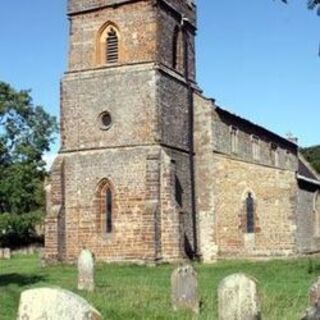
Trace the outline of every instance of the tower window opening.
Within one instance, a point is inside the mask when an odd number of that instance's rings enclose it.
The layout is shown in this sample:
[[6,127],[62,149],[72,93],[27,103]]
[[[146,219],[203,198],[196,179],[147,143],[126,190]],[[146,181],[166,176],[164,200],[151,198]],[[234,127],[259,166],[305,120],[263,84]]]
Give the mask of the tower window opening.
[[112,28],[107,32],[106,45],[106,62],[109,63],[116,63],[118,62],[119,54],[118,50],[119,44],[118,36],[116,30]]
[[110,188],[109,187],[106,191],[105,198],[106,196],[105,205],[106,223],[106,233],[111,233],[112,231],[112,192]]
[[251,193],[248,193],[248,195],[246,199],[246,229],[247,233],[254,233],[255,223],[254,219],[255,219],[254,215],[255,211],[254,206],[255,208],[254,201],[254,200]]

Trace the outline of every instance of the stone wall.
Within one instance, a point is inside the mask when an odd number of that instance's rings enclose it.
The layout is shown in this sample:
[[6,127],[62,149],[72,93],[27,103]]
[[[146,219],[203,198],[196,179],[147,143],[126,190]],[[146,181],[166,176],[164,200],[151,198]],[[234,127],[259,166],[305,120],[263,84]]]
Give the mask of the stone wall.
[[[146,173],[148,152],[156,152],[152,149],[142,148],[115,150],[106,152],[100,151],[66,154],[64,155],[65,169],[65,222],[66,260],[74,261],[83,247],[91,249],[95,254],[98,260],[110,261],[139,260],[154,260],[155,250],[154,220],[153,212],[145,208],[149,190],[146,187]],[[109,234],[103,233],[98,230],[97,221],[98,210],[96,200],[96,190],[99,182],[106,178],[112,183],[114,190],[113,223],[113,232]]]
[[[63,150],[75,150],[146,144],[154,142],[156,114],[155,101],[156,87],[156,72],[152,70],[152,66],[134,66],[115,69],[106,69],[98,71],[90,71],[67,75],[63,82],[63,117],[62,121],[63,133],[62,146]],[[108,111],[112,118],[112,124],[109,130],[101,130],[101,126],[99,116],[103,111]]]
[[195,116],[194,129],[195,159],[196,187],[198,234],[198,240],[200,247],[200,253],[204,262],[209,262],[215,259],[217,254],[217,249],[215,227],[215,199],[214,188],[215,182],[213,158],[213,148],[214,138],[212,134],[212,129],[213,111],[214,105],[212,101],[204,98],[200,95],[194,94]]
[[[64,182],[64,210],[55,213],[53,218],[54,207],[51,202],[47,219],[46,240],[46,261],[63,260],[74,262],[83,247],[89,248],[99,261],[176,261],[185,255],[186,241],[193,249],[193,229],[191,212],[189,158],[187,154],[169,149],[162,150],[159,146],[142,147],[138,147],[103,150],[96,150],[61,154],[64,164],[62,173]],[[108,234],[102,231],[98,224],[100,211],[96,193],[100,182],[107,178],[113,188],[113,232]],[[180,182],[182,195],[182,202],[178,201],[175,184],[177,178]],[[61,187],[54,184],[54,176],[51,175],[50,193]],[[65,243],[62,248],[60,242]]]
[[[255,163],[294,171],[298,170],[297,146],[289,141],[278,136],[267,130],[255,125],[228,112],[216,107],[214,120],[212,124],[213,134],[215,138],[213,148],[218,152],[231,155],[236,158]],[[255,136],[259,138],[260,151],[260,156],[258,160],[253,160],[252,143],[252,136]],[[232,127],[236,128],[238,133],[238,148],[237,152],[232,152],[231,145],[231,136],[230,132]],[[272,159],[271,148],[271,144],[273,144],[277,147],[278,159],[278,164],[276,165]]]
[[158,116],[160,141],[162,144],[187,151],[189,150],[189,123],[188,96],[188,89],[184,83],[171,76],[166,73],[159,71],[157,83],[157,104],[159,112]]
[[[135,2],[144,2],[155,3],[151,0],[91,0],[68,0],[68,14],[71,15],[78,14],[82,12],[98,10],[102,7],[118,7],[122,5],[124,6],[130,3],[130,5]],[[196,6],[194,1],[184,0],[158,0],[158,2],[166,6],[166,8],[171,8],[174,13],[186,16],[194,26],[196,22]]]
[[[222,155],[214,154],[213,161],[215,184],[214,189],[216,222],[215,227],[218,246],[220,255],[268,256],[285,255],[293,254],[295,250],[295,238],[296,224],[295,220],[297,188],[295,172],[277,169],[238,160]],[[246,219],[245,200],[249,192],[252,193],[255,203],[255,231],[252,235],[246,233],[245,223]]]
[[299,181],[299,186],[297,208],[297,241],[298,251],[301,253],[307,253],[316,252],[320,251],[320,209],[317,205],[317,196],[319,188],[309,183],[303,181]]
[[[97,38],[102,27],[109,22],[113,23],[119,31],[119,60],[117,65],[155,61],[156,53],[156,44],[157,38],[155,37],[157,28],[156,14],[151,2],[147,1],[139,1],[124,5],[116,8],[112,7],[101,8],[98,12],[95,11],[71,16],[70,35],[69,70],[79,70],[99,67],[96,60]],[[84,1],[77,1],[80,7],[84,5]]]
[[46,183],[45,191],[46,193],[46,207],[45,230],[45,257],[47,261],[55,261],[64,259],[65,247],[65,209],[64,205],[65,201],[64,160],[63,156],[58,156],[55,160],[51,169],[50,177]]
[[[175,29],[179,30],[180,34],[179,39],[181,42],[182,49],[178,58],[181,60],[182,67],[176,69],[177,72],[184,76],[185,69],[184,66],[184,38],[183,34],[185,31],[187,36],[188,52],[188,72],[190,80],[195,80],[196,76],[195,63],[196,56],[195,47],[195,31],[193,27],[187,26],[182,27],[181,22],[182,16],[181,14],[175,15],[171,13],[164,7],[160,5],[158,13],[158,34],[157,61],[172,69],[173,65],[173,52]],[[191,11],[189,15],[194,13]]]

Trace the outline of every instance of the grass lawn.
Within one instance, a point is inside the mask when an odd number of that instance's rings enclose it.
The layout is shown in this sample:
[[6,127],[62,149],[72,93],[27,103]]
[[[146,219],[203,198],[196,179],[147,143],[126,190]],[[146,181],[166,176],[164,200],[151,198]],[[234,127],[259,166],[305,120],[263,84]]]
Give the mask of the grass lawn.
[[[28,288],[50,286],[58,286],[76,292],[86,299],[101,312],[106,319],[193,319],[191,314],[180,312],[175,313],[171,310],[170,299],[170,276],[173,266],[165,265],[157,267],[125,266],[99,264],[97,268],[96,281],[97,288],[95,293],[79,293],[76,288],[77,278],[76,268],[72,266],[61,266],[40,268],[37,257],[15,257],[9,261],[0,260],[0,320],[15,320],[20,292]],[[200,292],[202,300],[202,312],[198,319],[217,319],[217,289],[219,282],[226,276],[239,271],[247,273],[253,276],[258,280],[262,302],[262,319],[279,320],[298,320],[308,304],[308,290],[313,281],[320,275],[320,258],[314,258],[311,264],[309,259],[304,259],[285,261],[261,262],[226,261],[211,265],[195,265],[199,275]]]

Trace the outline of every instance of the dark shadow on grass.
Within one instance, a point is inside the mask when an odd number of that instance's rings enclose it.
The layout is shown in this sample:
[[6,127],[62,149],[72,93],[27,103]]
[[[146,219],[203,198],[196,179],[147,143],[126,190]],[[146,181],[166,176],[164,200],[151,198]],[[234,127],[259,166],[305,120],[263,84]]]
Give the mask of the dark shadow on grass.
[[14,273],[10,273],[12,274],[6,274],[0,275],[0,287],[4,287],[9,285],[11,284],[15,284],[19,286],[23,286],[32,285],[45,280],[46,279],[44,276],[38,275],[25,275]]

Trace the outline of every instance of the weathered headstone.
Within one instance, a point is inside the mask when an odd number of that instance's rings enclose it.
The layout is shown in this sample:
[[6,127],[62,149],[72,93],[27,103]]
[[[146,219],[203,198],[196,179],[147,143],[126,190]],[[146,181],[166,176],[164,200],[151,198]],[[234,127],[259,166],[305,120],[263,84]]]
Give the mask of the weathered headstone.
[[41,288],[39,289],[33,289],[25,291],[21,294],[18,313],[17,320],[88,320],[100,320],[103,318],[98,311],[88,304],[88,302],[81,297],[71,292],[57,288]]
[[4,249],[0,248],[0,259],[3,259],[3,250]]
[[43,248],[41,248],[40,250],[39,248],[38,254],[39,264],[41,268],[47,267],[46,266],[45,254]]
[[3,258],[8,260],[11,259],[11,250],[9,248],[5,248],[4,250],[3,248]]
[[320,320],[320,276],[317,281],[311,286],[309,293],[309,299],[310,305],[311,307],[307,309],[303,317],[302,316],[302,320]]
[[95,263],[93,255],[90,250],[86,249],[83,249],[80,254],[78,260],[78,290],[80,290],[93,291],[95,287],[94,274],[95,276]]
[[186,266],[181,266],[174,270],[171,276],[172,303],[174,310],[184,309],[191,310],[195,313],[199,313],[199,304],[200,304],[198,291],[198,287],[197,274],[193,267],[189,265],[184,265]]
[[219,306],[219,320],[256,320],[261,319],[260,305],[259,298],[257,291],[256,281],[242,273],[238,273],[227,277],[219,284],[218,292]]
[[320,320],[320,308],[316,306],[314,307],[310,307],[310,308],[306,310],[305,315],[300,319],[303,320]]

